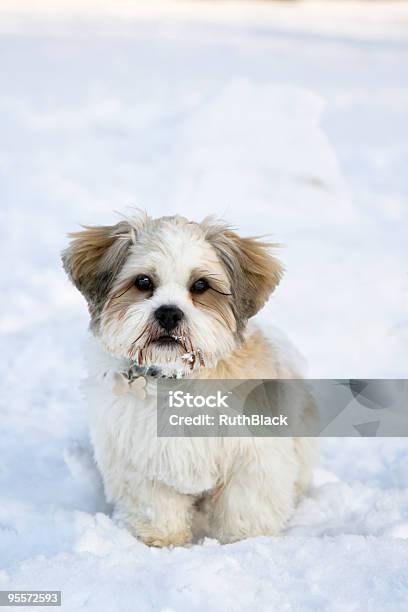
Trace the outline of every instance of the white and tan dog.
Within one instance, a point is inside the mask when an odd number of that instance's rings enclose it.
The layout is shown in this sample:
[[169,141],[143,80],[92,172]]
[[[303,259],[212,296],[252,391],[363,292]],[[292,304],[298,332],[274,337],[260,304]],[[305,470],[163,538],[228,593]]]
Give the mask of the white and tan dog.
[[208,513],[208,533],[224,543],[255,535],[278,534],[291,516],[298,497],[309,486],[314,453],[313,440],[306,438],[158,438],[156,432],[155,378],[148,376],[146,389],[142,388],[144,383],[119,390],[122,374],[133,364],[157,367],[167,375],[220,379],[277,378],[297,377],[291,366],[285,363],[278,349],[257,330],[248,328],[248,320],[262,307],[282,276],[282,267],[270,251],[273,245],[251,238],[242,238],[223,224],[211,220],[195,223],[178,216],[153,219],[141,214],[112,226],[90,227],[71,235],[72,241],[63,254],[64,267],[72,281],[87,299],[91,318],[92,343],[89,353],[89,374],[84,387],[90,410],[91,436],[97,463],[102,474],[108,501],[114,503],[116,517],[124,521],[135,535],[150,546],[186,545],[192,538],[194,520],[200,504]]

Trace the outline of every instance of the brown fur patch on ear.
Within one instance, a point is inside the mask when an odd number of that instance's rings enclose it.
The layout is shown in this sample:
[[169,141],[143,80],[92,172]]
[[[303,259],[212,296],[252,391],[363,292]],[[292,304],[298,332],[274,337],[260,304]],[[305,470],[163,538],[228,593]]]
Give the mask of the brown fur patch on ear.
[[62,258],[64,268],[73,283],[87,300],[92,318],[98,316],[114,280],[125,262],[132,240],[134,229],[126,220],[112,226],[98,226],[94,227],[84,226],[84,230],[77,232],[70,233],[71,242],[68,248],[63,251]]
[[243,325],[247,319],[255,315],[263,306],[281,279],[284,269],[279,260],[271,254],[271,250],[279,245],[261,240],[255,237],[242,238],[228,227],[220,225],[207,224],[206,229],[206,237],[213,246],[227,270],[230,280],[237,312],[237,317]]
[[246,292],[249,294],[245,296],[246,305],[248,309],[248,318],[252,316],[262,308],[271,294],[279,283],[283,275],[284,269],[280,261],[271,254],[271,249],[279,246],[273,243],[262,241],[255,237],[246,237],[242,238],[232,231],[228,230],[224,233],[235,244],[238,251],[237,255],[240,267],[245,277],[244,283]]

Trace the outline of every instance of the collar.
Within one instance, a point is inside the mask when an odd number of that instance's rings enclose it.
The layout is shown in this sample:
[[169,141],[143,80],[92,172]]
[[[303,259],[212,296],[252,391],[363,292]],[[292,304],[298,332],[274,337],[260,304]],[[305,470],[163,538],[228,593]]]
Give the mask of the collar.
[[144,377],[151,380],[163,378],[182,378],[189,377],[190,372],[178,364],[160,365],[139,365],[137,361],[129,358],[116,356],[109,352],[102,344],[99,339],[91,336],[88,341],[86,347],[87,359],[90,373],[93,371],[97,372],[101,370],[105,372],[109,371],[121,373],[129,380],[133,380],[139,377]]
[[130,362],[129,367],[123,372],[128,377],[129,381],[142,376],[146,378],[152,378],[156,379],[161,378],[179,378],[182,376],[175,374],[166,374],[163,369],[159,366],[151,365],[153,366],[141,366],[135,362]]

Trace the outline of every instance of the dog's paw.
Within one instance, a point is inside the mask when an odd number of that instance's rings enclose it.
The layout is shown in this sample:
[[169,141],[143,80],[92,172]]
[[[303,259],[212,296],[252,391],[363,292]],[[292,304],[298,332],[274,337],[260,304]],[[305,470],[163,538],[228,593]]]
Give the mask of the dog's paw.
[[175,546],[186,546],[191,542],[192,536],[191,530],[187,529],[171,533],[167,533],[151,528],[142,533],[136,534],[138,538],[148,546],[161,548]]

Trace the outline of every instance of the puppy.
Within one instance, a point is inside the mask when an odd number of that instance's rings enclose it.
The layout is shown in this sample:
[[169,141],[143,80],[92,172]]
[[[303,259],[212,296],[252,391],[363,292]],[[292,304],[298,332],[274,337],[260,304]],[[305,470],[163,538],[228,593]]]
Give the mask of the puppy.
[[[152,546],[185,545],[192,541],[194,521],[198,506],[206,508],[208,518],[207,533],[224,544],[255,535],[277,535],[291,517],[298,497],[309,486],[314,455],[314,444],[311,438],[168,438],[158,438],[156,432],[155,371],[165,375],[220,379],[295,378],[298,374],[284,360],[279,350],[248,322],[264,304],[281,279],[283,267],[271,253],[272,245],[254,238],[241,238],[226,225],[209,219],[197,224],[179,216],[156,218],[141,214],[110,226],[89,227],[70,235],[72,241],[62,256],[64,267],[70,279],[86,299],[91,317],[90,328],[92,340],[88,353],[88,377],[83,385],[90,412],[90,428],[95,457],[103,478],[107,499],[114,504],[116,518],[124,522],[139,539]],[[121,376],[135,365],[147,374],[134,390]]]

